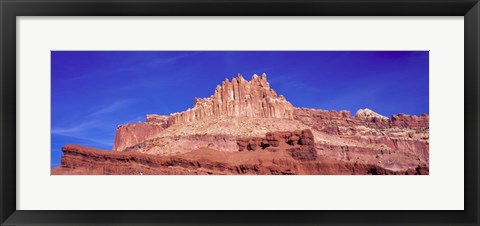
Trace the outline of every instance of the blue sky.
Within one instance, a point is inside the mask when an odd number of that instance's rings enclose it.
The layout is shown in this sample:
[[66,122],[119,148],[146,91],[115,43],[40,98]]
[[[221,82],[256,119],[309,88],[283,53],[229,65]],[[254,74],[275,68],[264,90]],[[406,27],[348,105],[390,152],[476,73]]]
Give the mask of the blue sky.
[[418,115],[429,112],[428,103],[429,51],[206,51],[202,52],[188,51],[51,51],[52,96],[51,167],[60,165],[61,147],[66,144],[74,143],[108,150],[112,148],[116,127],[120,124],[143,121],[146,114],[168,114],[185,110],[193,105],[194,97],[207,97],[213,94],[215,86],[227,78],[231,79],[240,73],[248,80],[255,73],[259,74],[266,73],[271,86],[277,93],[285,96],[294,106],[332,110],[349,110],[354,114],[359,108],[369,108],[385,116],[401,113]]

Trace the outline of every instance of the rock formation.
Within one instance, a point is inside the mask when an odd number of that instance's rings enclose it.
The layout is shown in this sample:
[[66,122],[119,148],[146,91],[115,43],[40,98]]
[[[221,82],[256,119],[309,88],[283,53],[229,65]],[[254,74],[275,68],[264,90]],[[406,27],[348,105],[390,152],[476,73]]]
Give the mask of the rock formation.
[[165,128],[160,125],[153,124],[146,122],[137,122],[139,123],[121,125],[117,127],[117,129],[114,140],[113,150],[118,151],[122,151],[126,148],[144,141],[150,139],[154,138],[160,134]]
[[360,109],[356,112],[355,117],[361,119],[370,121],[378,119],[379,120],[387,120],[388,118],[377,113],[367,108],[363,109]]
[[265,151],[243,152],[220,152],[207,148],[203,148],[182,155],[170,156],[149,155],[136,152],[115,152],[85,147],[77,145],[67,145],[62,148],[63,154],[61,166],[52,169],[52,175],[157,175],[161,174],[178,175],[291,175],[299,174],[306,175],[422,175],[429,174],[428,165],[423,165],[394,171],[374,164],[364,163],[353,163],[329,159],[315,160],[317,154],[307,147],[297,147],[276,152]]
[[394,126],[405,128],[428,128],[429,126],[429,115],[425,114],[423,114],[419,116],[414,116],[403,114],[398,114],[391,117],[391,125]]
[[162,127],[163,128],[167,128],[168,126],[168,121],[170,117],[168,116],[153,114],[149,114],[147,115],[146,116],[146,123],[153,125],[157,125]]
[[276,92],[271,89],[265,74],[260,75],[262,76],[253,75],[251,81],[246,81],[242,75],[238,74],[237,78],[233,78],[231,82],[227,79],[215,88],[214,94],[207,98],[195,98],[194,106],[186,111],[179,113],[172,114],[169,120],[169,125],[184,122],[190,122],[204,119],[210,116],[231,116],[236,117],[241,116],[259,118],[284,118],[289,119],[293,118],[293,107],[282,95],[278,96]]
[[385,174],[392,175],[429,174],[429,116],[425,114],[419,116],[396,114],[388,118],[368,109],[359,109],[353,117],[348,111],[331,111],[293,107],[283,96],[276,93],[267,81],[266,74],[260,76],[254,75],[249,82],[239,75],[231,81],[227,79],[217,86],[212,96],[205,98],[195,98],[193,107],[183,112],[166,115],[148,114],[144,122],[121,125],[117,128],[113,151],[108,151],[74,145],[67,145],[62,148],[63,153],[61,166],[52,169],[52,174],[279,174],[283,175],[290,174],[316,175],[321,174]]

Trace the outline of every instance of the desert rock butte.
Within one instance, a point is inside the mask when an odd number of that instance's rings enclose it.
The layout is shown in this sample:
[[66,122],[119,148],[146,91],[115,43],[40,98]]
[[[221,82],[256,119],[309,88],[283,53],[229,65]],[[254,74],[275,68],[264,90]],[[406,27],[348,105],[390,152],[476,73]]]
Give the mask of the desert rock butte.
[[353,117],[348,111],[328,111],[316,109],[296,108],[283,95],[278,95],[268,84],[266,73],[259,76],[255,74],[250,81],[245,80],[241,74],[230,80],[226,79],[214,89],[213,95],[206,98],[194,98],[193,107],[182,112],[165,115],[148,114],[144,122],[122,125],[118,126],[112,151],[103,150],[71,144],[62,147],[63,154],[60,166],[52,169],[52,174],[119,174],[144,175],[148,174],[161,175],[165,174],[174,175],[210,174],[221,175],[241,174],[264,175],[363,175],[367,174],[408,175],[429,174],[429,117],[426,113],[419,116],[402,114],[385,117],[367,108],[358,110]]

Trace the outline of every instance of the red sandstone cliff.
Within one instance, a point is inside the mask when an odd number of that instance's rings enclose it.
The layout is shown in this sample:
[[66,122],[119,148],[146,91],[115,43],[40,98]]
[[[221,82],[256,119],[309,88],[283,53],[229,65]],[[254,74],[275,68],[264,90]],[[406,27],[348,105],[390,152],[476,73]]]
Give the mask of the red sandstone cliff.
[[[135,152],[114,152],[74,145],[67,145],[63,147],[62,166],[52,169],[52,174],[57,175],[61,174],[88,175],[117,175],[121,174],[132,175],[156,175],[160,174],[181,175],[211,174],[220,175],[246,174],[251,175],[292,175],[297,174],[312,175],[409,175],[428,174],[428,165],[420,165],[395,171],[370,163],[353,163],[340,161],[323,156],[317,156],[313,143],[313,134],[309,131],[293,131],[289,132],[272,132],[262,139],[271,146],[262,146],[247,148],[249,151],[229,152],[221,152],[205,147],[182,155],[168,156],[151,155]],[[251,147],[257,142],[254,138],[247,141],[239,141]]]
[[168,127],[168,122],[169,116],[164,116],[151,114],[146,116],[146,122],[141,122],[130,124],[126,124],[118,126],[116,132],[114,141],[113,150],[118,151],[122,151],[126,148],[142,142],[146,140],[154,138],[160,134],[164,129]]
[[68,145],[63,148],[62,165],[52,170],[52,174],[403,174],[428,174],[429,162],[429,115],[412,116],[403,114],[398,114],[388,118],[368,109],[361,109],[353,116],[347,111],[329,111],[313,109],[295,108],[282,96],[278,96],[267,81],[266,74],[261,76],[254,75],[251,81],[247,81],[240,75],[230,81],[227,79],[217,86],[213,95],[207,98],[196,98],[192,108],[182,112],[169,115],[147,115],[145,122],[122,125],[117,128],[114,144],[113,152],[99,150],[73,145]]
[[115,134],[113,150],[118,151],[122,151],[128,147],[135,145],[146,140],[154,138],[160,134],[164,129],[162,126],[152,124],[143,122],[137,122],[139,123],[121,125],[117,127],[116,136]]

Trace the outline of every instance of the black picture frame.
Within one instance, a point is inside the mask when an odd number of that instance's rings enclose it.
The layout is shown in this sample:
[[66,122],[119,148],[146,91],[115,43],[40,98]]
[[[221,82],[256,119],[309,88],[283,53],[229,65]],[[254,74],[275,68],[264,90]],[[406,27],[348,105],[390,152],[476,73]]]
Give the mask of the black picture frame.
[[[458,225],[479,225],[479,143],[479,78],[480,50],[479,46],[480,26],[480,5],[478,0],[412,0],[408,1],[396,0],[345,0],[341,1],[323,0],[274,1],[226,0],[144,0],[140,1],[128,0],[101,0],[97,1],[67,0],[60,1],[54,0],[0,0],[1,27],[0,102],[1,109],[0,132],[0,181],[0,225],[215,225],[341,225]],[[161,16],[169,16],[460,16],[464,17],[465,117],[465,163],[465,192],[465,210],[461,211],[264,211],[73,211],[30,211],[16,210],[16,113],[16,16]]]

